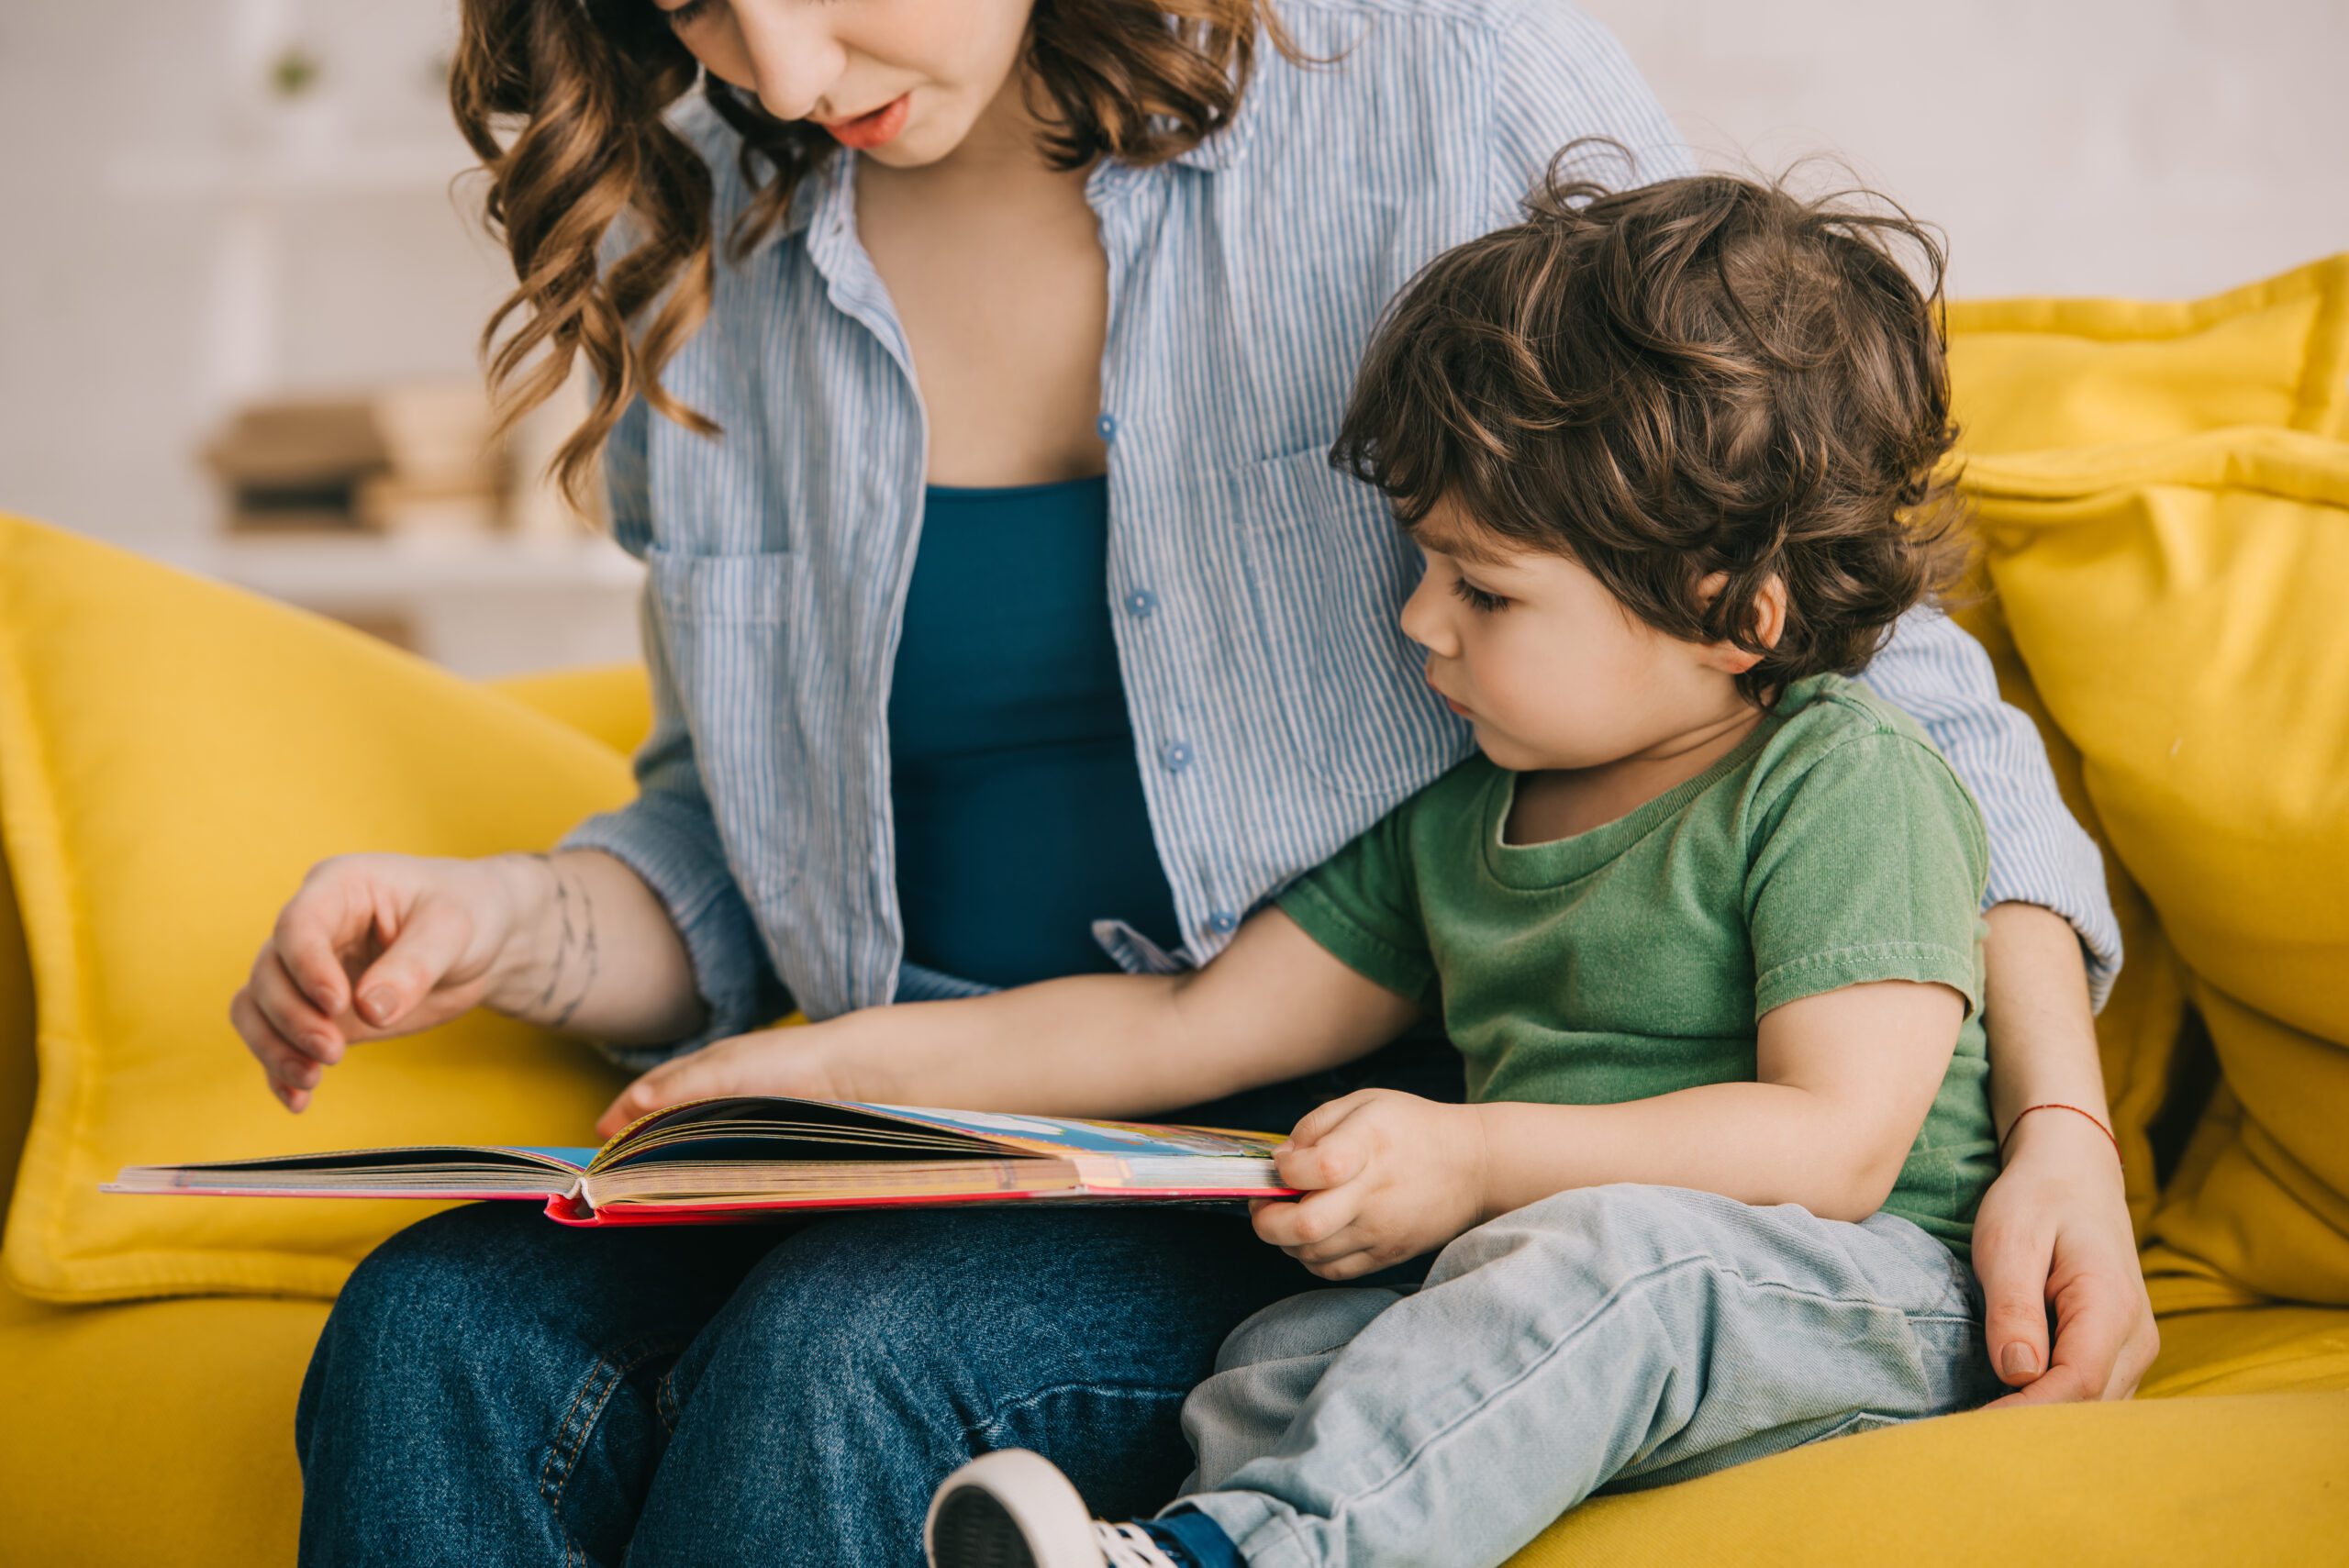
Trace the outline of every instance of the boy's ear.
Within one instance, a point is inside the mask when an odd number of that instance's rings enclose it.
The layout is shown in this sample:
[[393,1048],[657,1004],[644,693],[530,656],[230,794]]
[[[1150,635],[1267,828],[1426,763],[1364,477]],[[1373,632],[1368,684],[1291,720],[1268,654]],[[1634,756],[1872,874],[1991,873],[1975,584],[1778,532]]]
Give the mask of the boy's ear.
[[[1773,574],[1754,595],[1752,607],[1752,631],[1754,639],[1767,648],[1775,648],[1784,633],[1788,595],[1782,577]],[[1731,642],[1724,641],[1709,645],[1708,662],[1731,675],[1744,673],[1761,662],[1761,655],[1741,649]],[[1728,573],[1717,572],[1699,581],[1698,591],[1701,602],[1709,606],[1728,584]]]

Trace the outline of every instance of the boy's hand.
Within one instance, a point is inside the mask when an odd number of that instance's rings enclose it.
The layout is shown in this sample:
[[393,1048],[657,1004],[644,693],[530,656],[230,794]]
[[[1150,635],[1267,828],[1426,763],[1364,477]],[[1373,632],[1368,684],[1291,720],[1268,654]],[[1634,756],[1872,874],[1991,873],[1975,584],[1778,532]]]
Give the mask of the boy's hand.
[[1484,1219],[1484,1144],[1481,1123],[1472,1106],[1442,1103],[1395,1091],[1371,1088],[1326,1103],[1303,1118],[1274,1159],[1284,1183],[1310,1191],[1299,1200],[1258,1199],[1250,1206],[1256,1233],[1326,1279],[1342,1281],[1367,1274],[1442,1246]]
[[839,1038],[847,1031],[847,1018],[818,1024],[800,1024],[724,1038],[651,1069],[623,1090],[596,1123],[596,1135],[607,1140],[637,1118],[682,1101],[733,1095],[769,1095],[819,1099],[856,1099],[875,1097],[857,1093],[849,1074],[840,1069]]

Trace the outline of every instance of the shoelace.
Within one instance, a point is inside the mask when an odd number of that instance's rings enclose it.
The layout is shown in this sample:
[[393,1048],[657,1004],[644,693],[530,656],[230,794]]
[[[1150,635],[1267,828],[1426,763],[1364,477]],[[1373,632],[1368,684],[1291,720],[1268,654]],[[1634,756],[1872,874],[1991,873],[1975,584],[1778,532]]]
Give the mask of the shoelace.
[[1097,1520],[1092,1523],[1097,1543],[1103,1551],[1109,1568],[1178,1568],[1176,1564],[1139,1525],[1131,1523],[1111,1524]]

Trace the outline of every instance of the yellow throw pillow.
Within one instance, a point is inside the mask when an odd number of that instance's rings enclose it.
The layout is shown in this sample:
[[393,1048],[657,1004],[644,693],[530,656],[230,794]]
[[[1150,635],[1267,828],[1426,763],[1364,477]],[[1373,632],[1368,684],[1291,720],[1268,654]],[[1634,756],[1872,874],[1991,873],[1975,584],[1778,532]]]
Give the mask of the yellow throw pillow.
[[[1961,461],[2036,452],[2054,477],[2072,462],[2063,451],[2196,436],[2221,428],[2265,427],[2349,435],[2349,255],[2342,255],[2195,302],[2027,298],[1952,303],[1947,320],[1954,414],[1962,431]],[[2106,851],[2107,878],[2127,954],[2122,972],[2097,1023],[2107,1090],[2124,1159],[2129,1203],[2141,1240],[2147,1234],[2157,1191],[2146,1129],[2166,1098],[2185,1000],[2185,977],[2153,912],[2108,840],[2082,782],[2079,752],[2044,710],[1994,597],[1963,607],[1956,617],[1985,644],[1998,671],[2003,695],[2038,722],[2067,805]]]
[[2193,1182],[2180,1182],[2154,1218],[2157,1236],[2254,1291],[2317,1302],[2349,1304],[2349,635],[2343,633],[2342,584],[2349,582],[2349,447],[2299,431],[2238,430],[2161,442],[1975,461],[1970,474],[2005,622],[2047,712],[2081,761],[2081,784],[2107,840],[2155,912],[2210,1029],[2240,1121],[2196,1145]]
[[292,1116],[273,1099],[226,1015],[281,906],[317,860],[362,850],[473,857],[550,846],[578,819],[628,800],[634,788],[625,756],[542,714],[343,628],[30,520],[0,516],[0,831],[20,905],[37,999],[38,1097],[7,1222],[5,1266],[17,1289],[50,1301],[85,1301],[205,1291],[332,1296],[354,1262],[387,1234],[430,1211],[422,1202],[138,1197],[98,1193],[121,1165],[426,1141],[593,1143],[592,1120],[625,1079],[582,1043],[482,1011],[423,1035],[362,1047],[330,1071],[306,1114]]
[[1980,457],[2193,436],[2225,428],[2266,427],[2349,437],[2349,253],[2199,301],[2154,303],[2104,299],[2017,299],[1952,303],[1947,317],[1951,370],[1965,453]]

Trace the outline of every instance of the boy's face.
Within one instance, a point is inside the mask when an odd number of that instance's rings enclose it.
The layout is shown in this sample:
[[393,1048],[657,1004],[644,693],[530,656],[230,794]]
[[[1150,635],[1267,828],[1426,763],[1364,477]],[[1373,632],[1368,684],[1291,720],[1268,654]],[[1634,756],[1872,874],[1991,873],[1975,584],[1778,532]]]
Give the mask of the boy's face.
[[1631,615],[1588,571],[1566,557],[1530,550],[1483,529],[1446,497],[1411,532],[1426,556],[1427,571],[1399,614],[1403,632],[1428,650],[1427,679],[1453,709],[1473,723],[1478,745],[1495,764],[1516,771],[1593,768],[1634,758],[1668,756],[1683,739],[1737,713],[1743,706],[1731,677],[1755,661],[1727,644],[1694,644],[1665,636]]

